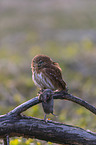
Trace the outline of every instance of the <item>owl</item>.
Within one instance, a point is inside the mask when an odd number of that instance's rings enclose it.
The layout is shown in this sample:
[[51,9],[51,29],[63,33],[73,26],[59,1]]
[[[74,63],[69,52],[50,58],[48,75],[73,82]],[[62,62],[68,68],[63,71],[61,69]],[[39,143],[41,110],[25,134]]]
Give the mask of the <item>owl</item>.
[[45,55],[36,55],[32,60],[31,69],[32,67],[32,78],[34,82],[36,85],[37,86],[41,89],[50,89],[54,91],[56,90],[60,91],[64,90],[65,92],[67,89],[67,87],[65,82],[62,78],[61,69],[58,63],[54,62],[51,58]]

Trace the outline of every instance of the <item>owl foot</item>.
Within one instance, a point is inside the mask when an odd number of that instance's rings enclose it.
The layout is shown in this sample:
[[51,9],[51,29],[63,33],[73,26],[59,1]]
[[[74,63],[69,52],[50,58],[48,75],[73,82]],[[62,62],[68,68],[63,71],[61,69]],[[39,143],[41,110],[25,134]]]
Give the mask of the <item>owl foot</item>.
[[43,93],[44,89],[40,89],[38,92],[39,95]]

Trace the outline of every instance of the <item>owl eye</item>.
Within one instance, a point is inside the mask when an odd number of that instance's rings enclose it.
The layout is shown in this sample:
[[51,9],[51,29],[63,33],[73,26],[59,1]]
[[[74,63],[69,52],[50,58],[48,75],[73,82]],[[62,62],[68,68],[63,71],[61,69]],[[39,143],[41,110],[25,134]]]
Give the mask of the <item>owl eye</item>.
[[44,62],[41,60],[38,62],[38,67],[40,67]]

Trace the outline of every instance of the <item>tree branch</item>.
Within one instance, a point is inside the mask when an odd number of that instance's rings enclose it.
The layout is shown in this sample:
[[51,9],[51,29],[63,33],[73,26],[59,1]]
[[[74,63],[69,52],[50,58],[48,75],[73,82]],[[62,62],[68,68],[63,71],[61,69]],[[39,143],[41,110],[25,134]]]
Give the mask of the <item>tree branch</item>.
[[[72,95],[73,94],[69,94],[63,91],[61,92],[57,92],[53,93],[52,91],[52,95],[54,99],[65,99],[76,103],[84,107],[96,115],[96,108],[95,107],[91,105],[87,102],[82,99]],[[24,111],[25,111],[31,107],[42,102],[40,99],[43,94],[44,93],[40,94],[40,96],[33,98],[22,104],[18,106],[7,114],[14,115],[15,115],[15,116],[23,112]],[[46,92],[48,93],[47,90]]]
[[53,96],[54,99],[65,99],[76,103],[84,107],[96,115],[96,108],[90,104],[86,101],[85,101],[82,99],[78,97],[74,96],[71,94],[67,93],[63,91],[60,93],[61,92],[56,92]]
[[25,111],[31,107],[41,102],[38,98],[39,97],[34,97],[36,98],[33,98],[29,100],[18,106],[14,109],[7,114],[10,115],[16,116]]
[[[72,145],[81,144],[96,145],[96,134],[91,132],[89,132],[81,128],[69,125],[67,125],[55,122],[49,121],[47,123],[43,120],[38,119],[21,115],[22,112],[33,106],[42,102],[42,96],[47,95],[48,91],[48,90],[43,91],[45,92],[40,93],[40,95],[18,106],[14,109],[8,113],[0,116],[0,138],[4,138],[7,136],[11,137],[14,136],[21,136],[29,138],[36,138],[41,140],[50,141],[55,143],[64,144],[70,144],[68,145],[74,144]],[[51,94],[49,93],[54,99],[64,99],[75,102],[76,103],[83,106],[84,107],[93,113],[96,114],[96,108],[80,98],[77,97],[67,93],[63,91],[61,92],[52,92],[51,90]],[[5,139],[5,143],[6,142],[9,140]],[[48,97],[44,97],[46,98]]]
[[49,141],[60,144],[66,144],[70,145],[83,144],[92,145],[96,145],[96,134],[91,132],[89,132],[81,128],[73,126],[60,123],[49,121],[47,123],[43,120],[38,119],[30,117],[22,116],[21,115],[16,117],[11,116],[9,117],[5,115],[2,121],[0,120],[0,138],[2,138],[6,135],[7,135],[8,133],[9,137],[20,136],[27,138],[36,138],[42,140]]

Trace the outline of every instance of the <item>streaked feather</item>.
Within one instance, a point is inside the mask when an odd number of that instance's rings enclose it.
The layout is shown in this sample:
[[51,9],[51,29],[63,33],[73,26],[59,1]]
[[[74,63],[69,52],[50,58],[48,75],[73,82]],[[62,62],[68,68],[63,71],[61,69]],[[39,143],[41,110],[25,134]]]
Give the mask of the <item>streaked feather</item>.
[[55,90],[55,87],[54,86],[48,77],[46,77],[42,72],[38,73],[34,72],[33,71],[32,78],[34,82],[38,87],[43,89],[46,88],[50,89]]
[[39,55],[35,56],[32,60],[32,65],[31,63],[32,71],[32,77],[34,82],[39,88],[44,89],[60,90],[58,91],[62,90],[65,90],[66,92],[67,88],[65,81],[62,78],[61,69],[58,63],[54,62],[53,62],[51,58],[45,55]]

